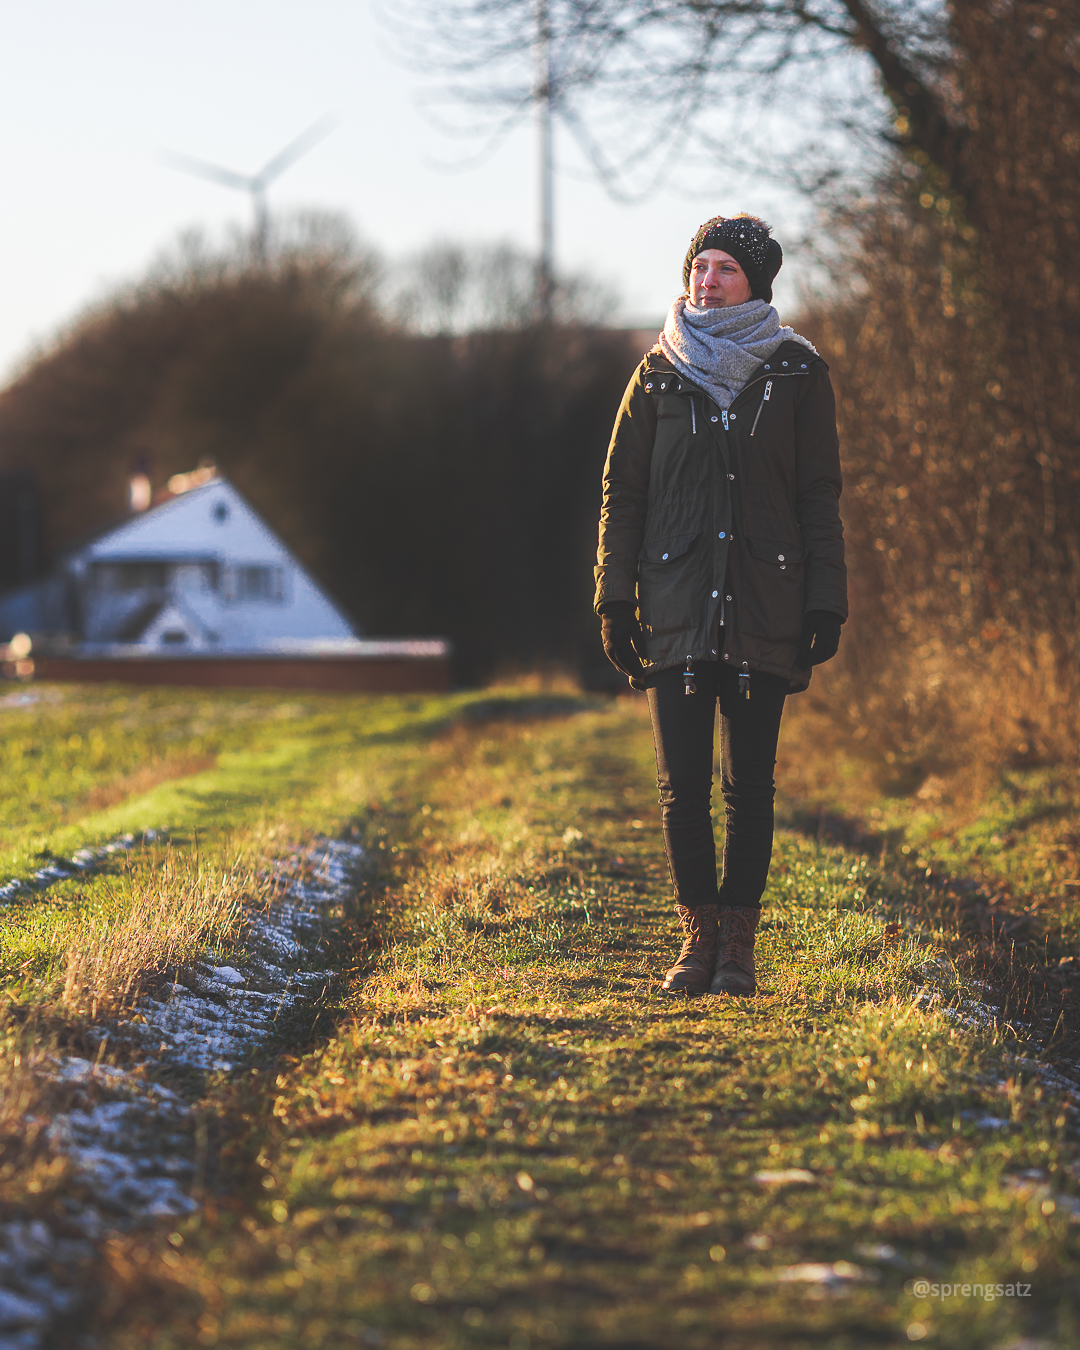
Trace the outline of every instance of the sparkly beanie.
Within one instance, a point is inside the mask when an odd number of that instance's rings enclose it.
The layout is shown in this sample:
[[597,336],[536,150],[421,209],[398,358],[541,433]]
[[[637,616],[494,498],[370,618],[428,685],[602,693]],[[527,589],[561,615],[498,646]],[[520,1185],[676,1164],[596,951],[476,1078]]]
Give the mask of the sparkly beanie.
[[701,226],[691,242],[683,267],[683,286],[688,289],[692,262],[699,253],[714,248],[726,252],[740,264],[750,284],[752,298],[772,302],[772,283],[782,264],[783,258],[781,246],[771,235],[771,227],[759,218],[743,214],[732,218],[714,217]]

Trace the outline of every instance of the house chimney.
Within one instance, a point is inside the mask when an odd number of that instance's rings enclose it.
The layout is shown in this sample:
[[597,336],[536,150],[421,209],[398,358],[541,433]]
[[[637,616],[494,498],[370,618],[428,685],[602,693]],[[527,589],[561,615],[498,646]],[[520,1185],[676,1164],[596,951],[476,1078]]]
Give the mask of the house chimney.
[[149,458],[145,453],[136,456],[132,462],[129,480],[129,508],[132,513],[144,512],[151,503],[151,484],[149,476]]

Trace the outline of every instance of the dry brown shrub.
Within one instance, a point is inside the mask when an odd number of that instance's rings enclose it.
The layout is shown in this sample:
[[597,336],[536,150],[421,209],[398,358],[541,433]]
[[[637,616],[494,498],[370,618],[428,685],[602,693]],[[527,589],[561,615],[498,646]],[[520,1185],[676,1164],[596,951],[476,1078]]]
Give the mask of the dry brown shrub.
[[872,206],[848,218],[862,290],[838,291],[807,317],[807,327],[833,366],[845,467],[844,513],[852,572],[852,616],[839,669],[829,675],[837,727],[891,764],[908,763],[911,784],[927,773],[1074,754],[1080,674],[1080,291],[1080,48],[1074,9],[1023,3],[995,6],[959,0],[950,7],[955,61],[949,73],[953,117],[962,129],[962,165],[952,175],[910,144]]
[[[809,799],[820,799],[836,781],[841,763],[849,810],[857,811],[880,793],[895,796],[920,795],[931,801],[945,794],[953,802],[973,802],[987,793],[1002,770],[1053,764],[1072,765],[1080,758],[1080,716],[1069,684],[1061,684],[1061,665],[1049,640],[1036,641],[960,658],[951,648],[929,646],[897,664],[894,649],[885,649],[872,668],[850,657],[816,673],[809,691],[795,699],[785,718],[779,778],[786,792]],[[865,766],[861,783],[851,777],[858,762]]]

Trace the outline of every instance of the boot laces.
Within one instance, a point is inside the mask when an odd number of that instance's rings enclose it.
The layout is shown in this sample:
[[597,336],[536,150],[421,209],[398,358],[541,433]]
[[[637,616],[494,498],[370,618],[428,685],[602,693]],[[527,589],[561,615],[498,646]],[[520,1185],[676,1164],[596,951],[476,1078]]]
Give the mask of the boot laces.
[[712,934],[706,930],[710,927],[696,909],[679,907],[679,916],[685,935],[679,957],[680,961],[702,948],[708,948],[713,940]]
[[756,925],[755,920],[744,914],[729,912],[722,918],[725,925],[725,950],[728,960],[734,962],[741,968],[748,970],[752,966]]

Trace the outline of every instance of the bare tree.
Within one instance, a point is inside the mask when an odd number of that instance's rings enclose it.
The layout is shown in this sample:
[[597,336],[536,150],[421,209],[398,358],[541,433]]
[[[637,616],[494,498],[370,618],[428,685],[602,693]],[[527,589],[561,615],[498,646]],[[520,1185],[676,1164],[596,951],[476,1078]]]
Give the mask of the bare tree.
[[[968,196],[963,152],[968,127],[958,90],[949,6],[942,0],[552,0],[546,7],[552,112],[575,138],[610,191],[624,197],[644,197],[680,160],[722,152],[725,162],[793,180],[810,189],[868,174],[898,151],[957,191]],[[535,0],[413,0],[384,18],[414,68],[418,63],[441,84],[428,98],[428,110],[446,130],[495,145],[528,115],[534,96]],[[804,129],[798,143],[776,144],[774,113],[781,105],[797,114]]]
[[561,325],[603,324],[617,308],[617,299],[604,287],[585,277],[551,275],[547,288],[538,284],[536,259],[510,243],[466,244],[438,239],[392,267],[385,290],[388,310],[405,329],[422,334],[458,335],[470,332],[523,329],[540,321],[554,319]]

